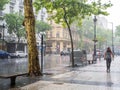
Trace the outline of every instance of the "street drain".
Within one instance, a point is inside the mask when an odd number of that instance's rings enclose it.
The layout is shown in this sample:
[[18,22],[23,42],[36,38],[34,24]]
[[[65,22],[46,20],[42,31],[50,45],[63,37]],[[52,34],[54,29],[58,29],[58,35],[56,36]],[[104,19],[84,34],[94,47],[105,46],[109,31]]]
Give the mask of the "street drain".
[[60,82],[55,82],[52,84],[56,84],[61,85],[65,83]]

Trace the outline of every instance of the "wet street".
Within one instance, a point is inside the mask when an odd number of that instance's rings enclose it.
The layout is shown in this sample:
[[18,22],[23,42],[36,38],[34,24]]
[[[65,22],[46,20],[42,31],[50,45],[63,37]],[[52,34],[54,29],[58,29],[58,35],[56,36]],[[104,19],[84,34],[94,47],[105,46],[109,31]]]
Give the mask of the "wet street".
[[98,59],[96,64],[94,64],[88,65],[84,67],[77,67],[70,71],[49,77],[48,79],[44,79],[37,82],[33,84],[27,85],[17,89],[24,90],[34,90],[32,89],[37,90],[120,90],[120,56],[117,57],[116,56],[113,62],[112,60],[111,69],[110,73],[107,73],[106,70],[106,61],[102,59],[101,60],[100,62]]
[[[18,73],[16,74],[27,72],[28,70],[28,59],[26,58],[15,58],[11,59],[0,59],[0,75],[14,74]],[[52,54],[54,55],[48,55],[44,56],[43,67],[43,73],[52,73],[56,74],[59,73],[58,67],[61,71],[61,68],[64,68],[66,66],[69,66],[70,62],[69,61],[69,56],[64,56],[56,55]],[[6,89],[10,88],[10,79],[4,79],[0,78],[0,90],[8,90]],[[41,66],[41,58],[39,55],[39,63]],[[27,79],[25,83],[27,83],[25,84],[29,83],[29,79]],[[16,78],[18,79],[18,80],[22,78],[22,76]],[[34,82],[34,79],[30,81],[30,82]],[[20,81],[20,83],[23,83],[23,81]],[[64,73],[64,69],[60,72],[62,72],[63,71]],[[18,82],[18,86],[20,85]]]
[[[120,90],[120,56],[115,57],[114,61],[112,61],[110,74],[106,72],[106,63],[104,59],[99,60],[98,59],[96,64],[89,64],[85,66],[81,66],[73,68],[68,65],[70,65],[69,58],[68,56],[62,56],[56,55],[52,56],[45,56],[44,61],[44,69],[43,71],[47,73],[54,73],[51,75],[45,75],[41,77],[28,77],[24,76],[18,77],[17,76],[16,85],[15,87],[10,87],[10,80],[8,79],[0,79],[0,90],[39,90]],[[27,68],[27,61],[25,58],[22,58],[18,59],[11,59],[3,61],[1,59],[1,66],[0,67],[3,68],[5,64],[6,67],[10,65],[10,63],[13,63],[10,67],[12,67],[16,66],[16,68],[12,68],[12,70],[7,68],[6,71],[5,72],[4,69],[0,69],[0,71],[3,73],[8,72],[12,73],[10,72],[16,71],[16,72],[20,70],[27,70],[24,68]]]
[[[65,65],[69,66],[70,64],[70,60],[69,56],[64,56],[56,55],[52,54],[54,55],[46,55],[44,58],[44,60],[43,65],[44,63],[43,67],[44,65],[44,69],[57,68],[55,67],[67,66]],[[41,61],[41,60],[40,59],[40,61]]]
[[[8,74],[12,73],[27,72],[28,68],[28,59],[26,58],[15,58],[11,59],[1,59],[0,62],[0,74],[1,74],[10,73]],[[69,60],[69,56],[65,56],[55,55],[46,55],[45,57],[44,55],[43,66],[43,72],[45,72],[45,70],[52,69],[52,68],[61,67],[65,65],[65,66],[68,65],[68,67],[70,63]],[[41,66],[41,59],[39,56],[39,63]]]

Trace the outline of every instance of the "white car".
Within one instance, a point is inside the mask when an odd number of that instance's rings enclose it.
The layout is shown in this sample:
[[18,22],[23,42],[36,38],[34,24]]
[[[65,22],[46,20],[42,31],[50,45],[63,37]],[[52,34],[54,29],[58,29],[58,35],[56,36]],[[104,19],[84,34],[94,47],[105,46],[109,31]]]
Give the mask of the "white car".
[[27,53],[26,53],[23,51],[17,51],[15,52],[16,56],[16,57],[20,58],[21,57],[27,57]]

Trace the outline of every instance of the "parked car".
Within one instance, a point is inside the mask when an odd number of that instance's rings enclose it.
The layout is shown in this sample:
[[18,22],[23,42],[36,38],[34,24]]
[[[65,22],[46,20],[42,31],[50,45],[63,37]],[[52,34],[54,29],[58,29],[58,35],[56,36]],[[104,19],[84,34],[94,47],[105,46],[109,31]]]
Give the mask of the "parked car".
[[28,56],[27,53],[26,53],[23,51],[16,51],[15,53],[16,57],[20,58],[21,57],[27,57]]
[[69,55],[71,53],[69,51],[65,50],[61,51],[60,53],[61,57],[63,55]]
[[1,50],[0,51],[0,58],[11,58],[11,56],[7,51]]
[[9,53],[12,59],[13,58],[17,58],[17,57],[15,53]]

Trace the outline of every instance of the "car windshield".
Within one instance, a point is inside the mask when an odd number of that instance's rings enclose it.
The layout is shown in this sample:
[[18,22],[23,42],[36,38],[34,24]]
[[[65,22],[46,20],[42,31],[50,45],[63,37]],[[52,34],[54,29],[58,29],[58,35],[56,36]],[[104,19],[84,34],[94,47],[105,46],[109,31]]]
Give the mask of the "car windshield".
[[23,53],[23,51],[15,51],[18,53]]
[[8,53],[6,51],[0,50],[0,53]]

